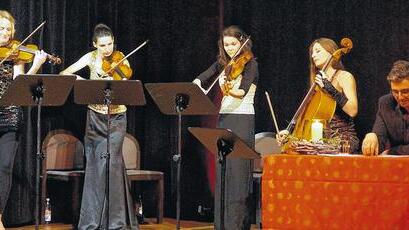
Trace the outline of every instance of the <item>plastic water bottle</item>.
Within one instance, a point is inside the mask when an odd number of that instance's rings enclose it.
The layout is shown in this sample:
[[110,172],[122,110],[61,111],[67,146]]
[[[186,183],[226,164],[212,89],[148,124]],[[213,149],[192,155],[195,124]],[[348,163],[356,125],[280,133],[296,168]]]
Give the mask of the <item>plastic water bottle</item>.
[[136,214],[138,223],[140,224],[144,224],[145,223],[144,218],[143,209],[142,196],[140,195],[139,194],[137,206],[137,211],[136,209],[137,213]]
[[44,216],[44,220],[46,224],[52,223],[51,222],[52,214],[50,202],[50,198],[46,198],[46,203]]

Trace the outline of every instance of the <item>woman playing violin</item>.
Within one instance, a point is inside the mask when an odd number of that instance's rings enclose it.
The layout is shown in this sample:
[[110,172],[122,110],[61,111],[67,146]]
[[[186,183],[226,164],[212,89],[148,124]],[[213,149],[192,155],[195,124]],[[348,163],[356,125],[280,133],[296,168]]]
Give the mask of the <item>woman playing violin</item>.
[[[80,217],[78,229],[99,229],[106,223],[104,211],[105,173],[105,167],[106,159],[101,158],[102,154],[106,153],[107,121],[106,115],[108,111],[108,107],[104,105],[88,105],[86,131],[84,139],[85,147],[85,152],[87,161]],[[109,205],[109,229],[124,229],[126,228],[137,229],[138,227],[133,210],[131,203],[132,199],[126,185],[127,181],[123,158],[121,150],[126,130],[127,121],[126,114],[126,107],[123,105],[111,105],[110,112],[111,128],[110,132],[111,140],[110,144],[111,148],[110,153],[110,187],[115,188],[115,192],[110,192]],[[103,24],[99,24],[94,27],[93,42],[93,46],[97,49],[84,55],[76,62],[59,74],[72,74],[87,66],[90,68],[90,80],[113,79],[112,75],[108,75],[102,68],[103,62],[113,54],[114,50],[114,37],[110,28]],[[129,63],[125,60],[123,64],[129,67]]]
[[[310,82],[313,83],[315,81],[323,91],[330,95],[336,103],[336,107],[335,114],[329,123],[329,127],[324,132],[324,137],[332,137],[336,136],[340,137],[341,141],[349,144],[349,152],[354,153],[358,151],[359,147],[359,141],[354,126],[353,118],[357,115],[358,109],[358,104],[355,77],[352,74],[345,70],[341,61],[337,61],[333,59],[326,65],[331,58],[331,56],[338,49],[338,45],[333,40],[326,38],[319,38],[312,43],[309,48],[310,70]],[[285,142],[288,135],[288,130],[283,130],[277,136],[277,141],[281,144]],[[322,70],[324,66],[328,67],[323,72]]]
[[[22,109],[18,106],[9,106],[5,107],[0,107],[0,230],[4,230],[4,227],[2,223],[2,214],[6,206],[11,186],[13,165],[19,142],[19,128],[21,127],[22,117]],[[20,62],[19,60],[7,59],[0,66],[0,99],[4,94],[10,85],[15,77],[20,74],[24,74],[24,63]],[[15,21],[13,17],[9,12],[0,9],[0,47],[7,47],[13,39],[15,32]],[[35,74],[46,60],[47,56],[43,51],[37,51],[31,67],[27,73],[28,74]]]
[[[218,60],[192,82],[196,84],[205,92],[202,83],[208,83],[214,75],[224,71],[219,77],[219,85],[223,93],[223,96],[219,113],[219,120],[218,127],[230,129],[242,139],[251,147],[254,147],[254,98],[258,76],[258,65],[251,50],[251,42],[249,39],[240,51],[240,48],[249,37],[237,26],[230,26],[225,29],[218,43],[219,51]],[[228,159],[226,166],[226,181],[224,225],[231,229],[250,229],[250,214],[249,210],[253,210],[249,207],[250,193],[250,187],[252,184],[252,162],[249,160],[237,159]],[[220,164],[216,165],[215,214],[215,228],[220,230]],[[233,61],[231,57],[236,57]]]

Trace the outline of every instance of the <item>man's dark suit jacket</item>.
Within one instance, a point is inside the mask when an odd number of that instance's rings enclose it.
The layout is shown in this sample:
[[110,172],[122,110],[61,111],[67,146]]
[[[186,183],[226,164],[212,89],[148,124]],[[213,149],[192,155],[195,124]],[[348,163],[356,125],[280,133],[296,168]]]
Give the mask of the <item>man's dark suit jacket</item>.
[[372,132],[376,133],[379,143],[379,151],[381,154],[384,150],[389,148],[390,150],[388,154],[400,155],[409,154],[409,116],[405,110],[399,106],[397,102],[391,94],[388,94],[381,97],[378,102],[378,109],[375,122],[373,127]]

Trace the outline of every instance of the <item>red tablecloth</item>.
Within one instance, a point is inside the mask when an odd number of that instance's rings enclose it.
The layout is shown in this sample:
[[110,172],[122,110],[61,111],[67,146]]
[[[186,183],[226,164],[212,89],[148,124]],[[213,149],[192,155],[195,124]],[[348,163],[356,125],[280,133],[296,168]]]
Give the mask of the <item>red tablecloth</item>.
[[262,221],[263,229],[405,229],[409,229],[409,157],[396,157],[390,156],[374,157],[356,156],[288,155],[283,154],[269,156],[264,159],[264,167],[262,179]]

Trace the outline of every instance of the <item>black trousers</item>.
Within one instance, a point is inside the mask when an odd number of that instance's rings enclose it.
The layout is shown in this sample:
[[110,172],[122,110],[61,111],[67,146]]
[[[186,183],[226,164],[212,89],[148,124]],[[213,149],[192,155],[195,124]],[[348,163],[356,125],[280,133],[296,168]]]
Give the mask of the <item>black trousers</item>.
[[11,188],[12,176],[14,161],[18,146],[18,138],[16,132],[6,132],[4,133],[0,133],[0,214],[2,214],[6,206],[9,194]]
[[[226,162],[225,183],[224,218],[225,230],[250,230],[251,223],[252,201],[252,171],[253,167],[252,160],[242,159],[235,158],[237,159],[227,159]],[[250,146],[252,148],[254,148],[254,115],[250,114],[219,114],[219,128],[226,128],[231,130]],[[220,165],[216,160],[216,174],[214,226],[216,230],[221,229],[221,220],[220,216],[221,212],[220,208],[221,200],[221,169]]]

